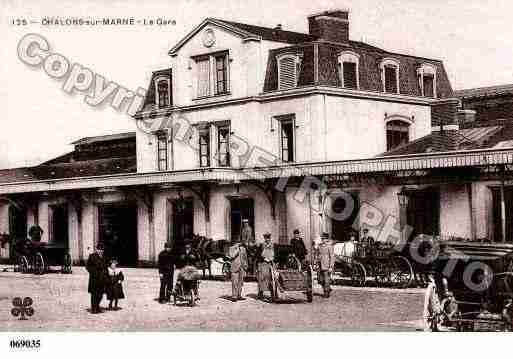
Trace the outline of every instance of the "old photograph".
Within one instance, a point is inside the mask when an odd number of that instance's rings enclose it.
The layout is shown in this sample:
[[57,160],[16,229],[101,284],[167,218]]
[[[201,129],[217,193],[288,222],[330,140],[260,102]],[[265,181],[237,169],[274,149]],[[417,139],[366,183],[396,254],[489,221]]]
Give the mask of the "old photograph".
[[144,1],[52,0],[47,2],[6,0],[1,2],[0,101],[3,112],[0,136],[0,332],[29,333],[28,337],[8,336],[10,348],[38,348],[35,332],[507,332],[513,331],[513,49],[512,5],[507,1],[408,1],[404,0],[254,1],[148,0]]

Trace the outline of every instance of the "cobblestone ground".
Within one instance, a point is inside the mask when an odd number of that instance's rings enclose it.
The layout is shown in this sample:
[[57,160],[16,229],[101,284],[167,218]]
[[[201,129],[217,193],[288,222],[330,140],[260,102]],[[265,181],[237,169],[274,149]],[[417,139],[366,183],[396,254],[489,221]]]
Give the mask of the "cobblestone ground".
[[[87,290],[87,274],[84,268],[75,266],[73,274],[52,273],[41,276],[9,272],[0,272],[0,325],[3,331],[52,331],[56,330],[119,331],[137,330],[150,331],[265,331],[317,331],[321,330],[410,331],[419,329],[423,300],[423,291],[418,289],[399,290],[395,289],[357,288],[336,286],[329,300],[315,294],[313,303],[307,303],[303,294],[292,292],[286,294],[291,298],[278,305],[256,300],[256,282],[245,283],[243,294],[247,300],[234,303],[224,298],[232,293],[230,282],[202,280],[200,286],[200,303],[193,308],[159,304],[156,300],[159,284],[156,269],[124,269],[126,280],[124,284],[126,299],[120,302],[122,310],[93,315],[88,312],[90,302]],[[35,314],[28,320],[19,320],[11,315],[12,299],[16,297],[33,297]],[[316,294],[321,292],[321,287],[314,287]],[[102,306],[107,305],[104,299]]]

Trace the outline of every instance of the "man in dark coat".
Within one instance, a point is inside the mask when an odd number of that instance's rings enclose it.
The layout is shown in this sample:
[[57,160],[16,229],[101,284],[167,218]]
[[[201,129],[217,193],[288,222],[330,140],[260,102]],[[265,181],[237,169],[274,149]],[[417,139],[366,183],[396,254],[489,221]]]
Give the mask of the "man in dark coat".
[[101,312],[100,307],[100,303],[105,292],[105,287],[108,279],[107,266],[103,254],[103,245],[98,244],[95,251],[89,257],[86,266],[86,268],[89,273],[88,291],[91,296],[91,314],[97,314]]
[[160,281],[159,303],[163,304],[164,303],[170,300],[171,293],[173,289],[173,283],[175,259],[172,251],[172,247],[171,243],[167,242],[164,247],[164,250],[159,253],[158,260],[158,266]]
[[295,229],[293,232],[293,238],[292,238],[290,243],[292,248],[292,253],[297,257],[300,262],[304,265],[305,259],[307,255],[307,250],[302,238],[301,238],[299,229]]

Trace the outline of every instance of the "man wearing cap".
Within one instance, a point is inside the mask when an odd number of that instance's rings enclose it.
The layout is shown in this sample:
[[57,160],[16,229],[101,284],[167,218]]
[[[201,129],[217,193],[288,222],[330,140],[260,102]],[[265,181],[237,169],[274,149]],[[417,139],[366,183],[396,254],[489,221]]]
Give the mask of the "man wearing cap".
[[295,229],[293,232],[293,237],[290,242],[292,248],[292,252],[302,264],[303,266],[307,255],[307,250],[302,238],[301,238],[299,229]]
[[257,259],[258,263],[258,271],[257,275],[258,281],[258,298],[263,300],[263,292],[268,289],[271,293],[272,297],[273,293],[271,277],[272,264],[274,260],[274,246],[271,240],[271,234],[266,232],[263,236],[264,242],[259,245]]
[[246,247],[237,241],[229,248],[229,257],[231,261],[231,268],[232,294],[232,301],[242,300],[242,288],[244,283],[244,279],[246,272],[248,268],[248,261]]
[[89,274],[88,291],[91,296],[91,314],[97,314],[101,312],[100,305],[103,295],[104,294],[108,276],[107,271],[107,266],[103,254],[103,244],[98,244],[95,251],[89,255],[86,267]]
[[329,238],[329,233],[322,233],[321,238],[322,240],[319,246],[318,251],[318,256],[317,261],[319,265],[320,274],[320,278],[319,278],[324,290],[324,295],[327,299],[330,295],[331,290],[330,283],[331,275],[333,271],[335,262],[334,249]]
[[164,250],[159,253],[158,260],[158,267],[160,280],[159,303],[163,304],[164,303],[169,301],[171,293],[173,288],[174,266],[175,261],[172,252],[172,245],[170,242],[166,242],[164,246]]

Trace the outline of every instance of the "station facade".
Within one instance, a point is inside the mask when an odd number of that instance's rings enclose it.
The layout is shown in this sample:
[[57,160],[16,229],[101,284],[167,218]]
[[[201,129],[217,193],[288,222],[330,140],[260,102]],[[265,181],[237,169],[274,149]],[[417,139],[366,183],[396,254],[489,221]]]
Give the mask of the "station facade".
[[[242,220],[247,218],[258,242],[267,231],[275,242],[288,243],[294,229],[300,230],[308,246],[325,230],[336,240],[347,240],[350,231],[368,227],[375,238],[386,240],[409,224],[413,230],[409,235],[424,233],[473,240],[506,240],[512,230],[507,226],[511,200],[507,189],[513,152],[507,141],[513,136],[508,123],[474,126],[474,111],[464,109],[453,92],[442,61],[391,52],[349,38],[349,11],[334,10],[308,16],[308,33],[287,32],[280,26],[264,27],[211,18],[207,18],[169,51],[170,67],[153,72],[144,105],[135,116],[136,132],[77,140],[73,152],[35,167],[0,170],[0,232],[23,238],[31,225],[38,224],[43,230],[43,242],[67,241],[74,263],[82,263],[99,241],[125,266],[152,265],[167,240],[179,245],[194,235],[230,240],[239,237]],[[0,253],[4,260],[12,259],[12,246],[7,245]],[[371,219],[369,209],[375,211]]]

